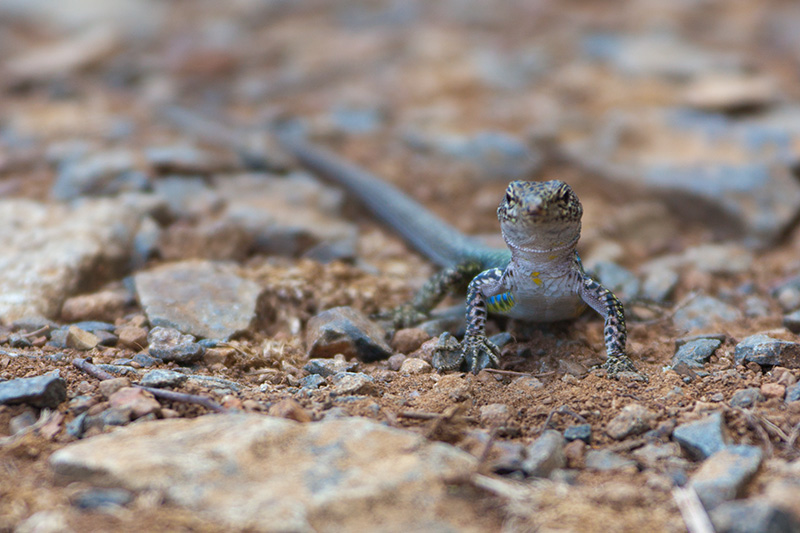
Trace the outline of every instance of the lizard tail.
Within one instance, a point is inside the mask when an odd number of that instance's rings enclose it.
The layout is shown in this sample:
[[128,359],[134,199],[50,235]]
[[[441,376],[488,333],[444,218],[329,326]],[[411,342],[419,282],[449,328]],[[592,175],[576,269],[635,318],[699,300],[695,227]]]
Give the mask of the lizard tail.
[[323,149],[306,142],[299,133],[282,130],[276,136],[281,146],[291,154],[308,169],[344,187],[372,211],[375,216],[399,234],[421,253],[441,266],[450,266],[466,259],[476,259],[497,254],[498,250],[484,245],[478,241],[465,235],[430,212],[417,202],[392,185],[388,184],[365,170],[354,165]]

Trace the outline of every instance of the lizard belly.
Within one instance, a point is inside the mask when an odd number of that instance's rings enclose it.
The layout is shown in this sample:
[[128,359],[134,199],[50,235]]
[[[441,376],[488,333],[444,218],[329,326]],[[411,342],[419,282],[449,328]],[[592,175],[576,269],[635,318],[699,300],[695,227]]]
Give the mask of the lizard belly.
[[572,273],[550,276],[537,272],[528,273],[523,277],[516,278],[509,291],[494,298],[488,307],[489,311],[506,315],[513,318],[536,322],[550,322],[574,318],[581,314],[586,306],[575,289],[576,282],[575,277]]

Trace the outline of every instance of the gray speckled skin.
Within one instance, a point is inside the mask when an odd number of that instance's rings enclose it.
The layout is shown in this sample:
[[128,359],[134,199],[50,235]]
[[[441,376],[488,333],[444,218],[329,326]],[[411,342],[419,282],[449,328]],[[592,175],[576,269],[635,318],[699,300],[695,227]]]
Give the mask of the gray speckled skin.
[[376,216],[402,235],[421,252],[445,268],[425,285],[412,303],[394,312],[395,324],[406,326],[421,319],[440,301],[452,286],[470,280],[467,296],[467,332],[461,344],[444,333],[434,355],[434,366],[441,371],[463,368],[476,372],[488,366],[499,366],[499,349],[486,339],[484,327],[487,311],[528,321],[549,322],[577,317],[589,305],[605,318],[604,332],[608,358],[604,366],[612,376],[622,371],[636,371],[625,353],[626,331],[622,304],[611,292],[585,274],[575,248],[580,237],[582,206],[570,186],[561,181],[534,182],[516,181],[510,183],[497,211],[507,250],[487,247],[453,228],[397,189],[365,171],[295,136],[280,136],[283,146],[309,169],[342,185],[371,209]]

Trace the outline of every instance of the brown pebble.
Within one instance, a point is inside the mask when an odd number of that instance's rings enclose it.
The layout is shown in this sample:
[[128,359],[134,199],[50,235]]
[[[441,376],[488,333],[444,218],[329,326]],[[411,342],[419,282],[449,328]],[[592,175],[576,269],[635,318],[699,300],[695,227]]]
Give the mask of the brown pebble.
[[131,383],[129,379],[125,377],[120,377],[101,381],[98,387],[102,395],[107,399],[116,392],[122,388],[131,387]]
[[584,464],[584,459],[586,443],[579,439],[568,443],[564,447],[564,454],[569,468],[583,468]]
[[87,320],[98,320],[108,322],[112,322],[123,315],[126,303],[126,298],[123,293],[110,291],[103,291],[95,293],[77,296],[67,299],[62,306],[61,315],[63,321],[69,323]]
[[78,350],[84,351],[89,350],[97,346],[100,341],[98,337],[91,333],[74,326],[70,326],[66,338],[66,343],[68,347]]
[[432,371],[431,365],[427,362],[421,359],[415,358],[406,358],[402,364],[399,371],[404,374],[416,375],[420,374],[429,373]]
[[432,338],[429,334],[423,330],[418,328],[404,328],[396,331],[392,339],[391,345],[394,350],[400,353],[409,354],[420,348],[422,344]]
[[120,345],[135,350],[143,350],[148,344],[147,339],[148,331],[146,328],[128,325],[117,328],[116,332],[119,338]]
[[785,395],[786,387],[783,385],[776,383],[763,383],[760,388],[761,393],[767,398],[778,398],[782,399]]
[[399,371],[404,361],[406,360],[407,356],[402,353],[398,353],[391,356],[387,361],[390,369],[395,371]]
[[242,400],[234,396],[230,395],[225,395],[221,400],[222,406],[228,409],[242,409]]
[[126,387],[120,389],[109,398],[109,402],[112,407],[127,408],[131,409],[131,418],[136,419],[148,415],[152,413],[157,415],[160,411],[160,404],[151,393],[141,388],[135,387]]
[[297,402],[291,399],[285,399],[270,407],[268,413],[269,415],[294,420],[300,422],[310,422],[312,419],[309,413]]

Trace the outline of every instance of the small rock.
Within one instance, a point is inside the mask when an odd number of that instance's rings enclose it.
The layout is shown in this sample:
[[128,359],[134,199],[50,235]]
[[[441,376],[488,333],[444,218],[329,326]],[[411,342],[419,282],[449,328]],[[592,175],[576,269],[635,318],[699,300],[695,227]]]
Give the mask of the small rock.
[[510,412],[507,405],[498,403],[484,405],[480,409],[480,420],[482,424],[495,427],[501,427],[507,424],[510,418]]
[[739,389],[733,394],[730,400],[730,405],[734,407],[747,408],[753,407],[759,402],[765,400],[758,388]]
[[760,391],[762,395],[766,398],[776,398],[783,399],[786,392],[786,387],[780,384],[776,383],[765,383],[761,385]]
[[122,388],[126,388],[131,387],[131,383],[129,379],[125,377],[119,377],[121,378],[116,378],[104,380],[99,383],[98,388],[104,398],[108,399],[109,397]]
[[84,432],[88,432],[90,429],[95,428],[102,431],[106,426],[123,426],[128,424],[132,419],[132,411],[130,407],[109,407],[97,414],[93,414],[89,411],[84,421],[83,428]]
[[297,401],[290,399],[285,399],[273,405],[269,408],[268,415],[293,420],[304,423],[310,422],[312,418],[309,412],[302,407]]
[[172,361],[184,364],[191,363],[200,359],[204,352],[203,346],[195,342],[195,338],[191,335],[183,335],[178,330],[164,327],[155,327],[148,334],[149,351],[150,355],[164,361]]
[[148,336],[148,332],[147,328],[127,325],[119,328],[116,331],[120,343],[123,347],[130,348],[134,350],[143,350],[148,344],[147,340]]
[[682,331],[688,331],[706,328],[721,322],[731,322],[741,319],[741,313],[735,308],[713,297],[701,295],[695,298],[685,306],[677,310],[673,317],[673,322],[676,328]]
[[260,290],[258,283],[239,277],[232,266],[208,261],[186,261],[177,263],[170,263],[150,270],[137,273],[134,278],[138,298],[151,325],[174,329],[198,337],[216,339],[227,339],[237,333],[247,330],[255,319],[256,303]]
[[188,145],[177,145],[175,146],[159,146],[147,148],[145,152],[145,157],[148,163],[157,171],[161,173],[184,174],[207,174],[215,170],[211,156],[207,153],[194,146]]
[[153,366],[160,363],[160,360],[156,359],[157,358],[152,357],[146,353],[142,352],[137,354],[133,356],[133,361],[142,366],[143,367],[148,367]]
[[709,338],[702,338],[685,343],[679,348],[673,357],[672,364],[674,366],[682,362],[686,364],[689,368],[696,369],[703,368],[704,362],[705,364],[721,344],[720,340]]
[[136,157],[132,152],[125,150],[99,152],[79,161],[68,161],[59,171],[50,193],[54,199],[62,201],[73,200],[82,196],[110,196],[118,194],[124,191],[143,191],[148,185],[148,179],[146,175],[136,169]]
[[79,493],[70,499],[71,503],[77,508],[85,510],[106,509],[125,506],[133,500],[133,494],[129,491],[117,488],[93,488]]
[[692,477],[690,482],[707,510],[711,510],[723,502],[731,500],[741,495],[746,485],[759,469],[762,459],[762,453],[759,447],[744,445],[734,445],[718,451],[709,457]]
[[729,438],[725,429],[723,416],[722,412],[717,411],[700,420],[693,422],[682,424],[675,428],[672,436],[693,460],[702,460],[723,449],[728,445]]
[[392,354],[392,349],[384,342],[385,334],[382,328],[375,323],[368,320],[361,312],[349,307],[338,307],[322,312],[309,320],[306,331],[306,344],[308,348],[309,357],[331,357],[336,354],[343,354],[348,358],[355,357],[364,362],[369,362],[389,358]]
[[322,385],[326,383],[326,378],[318,374],[312,374],[305,377],[300,380],[300,384],[301,388],[306,389],[317,389]]
[[157,414],[160,412],[160,403],[155,399],[151,393],[140,388],[130,387],[126,387],[120,389],[109,397],[109,402],[112,408],[126,409],[130,409],[132,419],[136,419],[152,413]]
[[783,319],[783,324],[787,329],[796,334],[800,334],[800,309],[784,316]]
[[126,296],[122,293],[114,291],[103,291],[95,293],[72,297],[67,299],[64,303],[61,310],[61,318],[66,322],[75,322],[89,320],[97,320],[111,322],[123,316],[127,302]]
[[585,467],[592,470],[605,471],[615,470],[638,471],[637,463],[633,460],[627,459],[618,454],[606,449],[599,450],[590,450],[586,453],[585,460]]
[[[525,446],[519,443],[498,439],[493,441],[487,461],[492,471],[498,474],[503,475],[522,473],[522,464],[525,454]],[[475,456],[480,457],[484,452],[491,437],[489,431],[479,430],[472,430],[467,433],[467,439],[463,440],[464,448]]]
[[563,468],[566,464],[566,459],[564,455],[564,448],[565,442],[563,437],[558,431],[552,430],[546,430],[535,442],[526,448],[526,457],[522,464],[522,469],[528,476],[539,477],[547,477],[556,469]]
[[458,402],[463,401],[471,397],[471,391],[470,384],[461,376],[457,374],[448,374],[441,377],[434,387],[434,389],[440,393],[444,394],[454,402]]
[[770,315],[769,302],[763,298],[753,295],[746,298],[743,304],[743,307],[745,311],[745,316],[751,318],[765,317]]
[[377,390],[373,378],[363,373],[343,372],[339,372],[329,377],[328,380],[331,385],[331,390],[333,394],[341,396],[348,395],[367,395],[376,394]]
[[422,344],[432,338],[429,334],[422,330],[417,328],[404,328],[396,331],[392,339],[391,345],[394,350],[402,354],[410,354],[420,348]]
[[535,391],[538,391],[544,388],[544,384],[537,377],[520,376],[512,381],[510,388],[518,391],[522,394],[529,394]]
[[580,424],[567,427],[564,433],[564,438],[569,442],[580,440],[587,444],[591,444],[591,438],[592,430],[591,425],[587,423],[588,424]]
[[574,440],[565,445],[564,450],[566,461],[567,468],[580,469],[584,468],[584,461],[587,445],[583,440],[577,439],[579,440]]
[[189,377],[185,374],[171,370],[159,369],[155,369],[145,373],[145,374],[140,381],[140,385],[146,387],[164,388],[171,387],[175,387],[185,382]]
[[639,295],[640,287],[640,281],[632,272],[617,264],[609,261],[598,261],[593,268],[593,273],[603,285],[624,301],[628,301],[634,299]]
[[231,221],[224,220],[204,220],[196,223],[188,222],[178,222],[167,227],[159,234],[158,249],[159,256],[167,261],[177,261],[191,259],[203,259],[215,261],[240,261],[244,259],[252,248],[252,237],[245,229]]
[[403,363],[407,357],[404,353],[398,353],[391,356],[387,361],[390,369],[394,371],[399,371]]
[[716,533],[795,533],[800,531],[800,521],[794,514],[763,499],[757,498],[745,500],[738,500],[722,503],[713,509],[709,515],[715,529]]
[[786,393],[785,400],[788,404],[788,402],[800,401],[800,383],[796,383],[786,388]]
[[621,440],[629,436],[641,434],[650,429],[652,422],[656,416],[652,411],[639,404],[629,404],[623,408],[621,412],[608,423],[605,429],[606,433],[616,440]]
[[0,383],[0,404],[26,404],[41,408],[45,407],[54,408],[67,399],[66,384],[60,376],[59,371],[55,370],[46,374],[34,377],[14,379]]
[[649,443],[644,446],[633,451],[632,454],[637,461],[647,468],[657,468],[663,462],[668,459],[676,459],[680,457],[680,448],[678,444],[674,443],[661,444]]
[[98,345],[108,347],[117,345],[118,338],[115,334],[100,330],[93,334],[98,338]]
[[655,303],[664,303],[671,297],[679,280],[679,275],[673,270],[669,268],[659,267],[649,271],[645,277],[641,289],[641,297]]
[[427,362],[421,359],[410,357],[404,360],[399,371],[404,374],[414,375],[428,373],[432,372],[432,366]]
[[97,336],[81,329],[75,326],[70,326],[67,332],[66,341],[67,346],[74,349],[84,351],[90,350],[98,345],[100,340]]
[[763,334],[757,334],[746,338],[735,347],[734,354],[734,360],[736,364],[743,364],[747,362],[754,362],[762,366],[781,366],[787,368],[800,368],[800,344],[776,339]]
[[304,365],[303,369],[312,374],[316,374],[324,377],[328,377],[341,372],[350,372],[354,370],[358,367],[358,363],[354,361],[346,361],[343,357],[339,356],[332,359],[323,358],[310,360]]
[[784,311],[789,312],[800,310],[800,276],[796,276],[784,281],[775,287],[771,292],[772,296],[776,298]]

